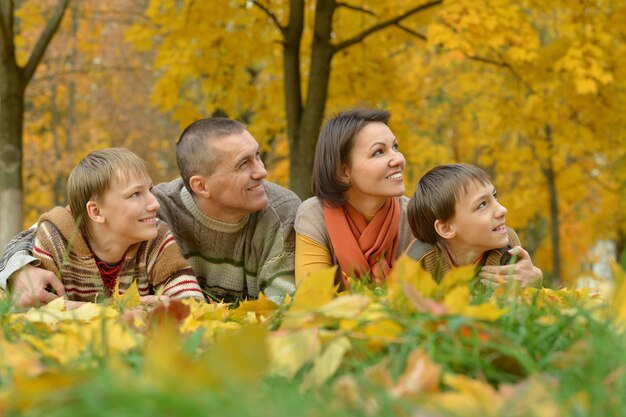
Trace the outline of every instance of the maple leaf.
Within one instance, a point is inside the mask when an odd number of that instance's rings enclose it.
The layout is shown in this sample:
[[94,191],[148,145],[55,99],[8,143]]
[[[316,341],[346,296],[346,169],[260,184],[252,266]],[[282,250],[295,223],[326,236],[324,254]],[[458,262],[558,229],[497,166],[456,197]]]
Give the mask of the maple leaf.
[[285,314],[281,327],[283,329],[297,329],[306,326],[314,326],[319,325],[325,320],[316,312],[321,308],[335,298],[337,288],[334,283],[336,267],[322,269],[315,272],[303,279],[300,283],[295,293],[291,304]]
[[310,311],[325,304],[334,298],[336,291],[336,287],[334,281],[337,267],[326,268],[316,271],[305,278],[301,281],[294,295],[292,303],[288,312]]
[[249,313],[253,313],[257,319],[266,319],[274,313],[278,309],[278,305],[267,298],[263,293],[259,293],[259,297],[254,300],[245,300],[239,304],[237,308],[231,311],[230,316],[234,319],[240,318],[247,315]]
[[113,293],[113,297],[114,305],[116,305],[123,309],[128,309],[140,306],[141,304],[140,297],[136,281],[134,279],[132,283],[129,287],[123,294],[119,294],[119,280],[116,284]]

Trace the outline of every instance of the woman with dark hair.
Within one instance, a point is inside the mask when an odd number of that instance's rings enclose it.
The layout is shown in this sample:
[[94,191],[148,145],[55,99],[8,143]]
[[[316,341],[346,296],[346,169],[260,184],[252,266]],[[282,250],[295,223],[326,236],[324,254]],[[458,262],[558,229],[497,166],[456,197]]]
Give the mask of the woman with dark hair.
[[327,122],[322,128],[317,144],[313,170],[312,189],[315,196],[303,202],[298,210],[295,221],[296,239],[295,271],[297,284],[312,272],[330,266],[339,265],[338,282],[342,288],[347,285],[347,276],[353,275],[361,279],[370,279],[376,282],[384,281],[399,254],[405,250],[413,238],[406,217],[407,198],[403,196],[405,189],[403,178],[405,159],[399,150],[397,140],[387,124],[390,116],[388,111],[373,109],[353,109],[341,113]]

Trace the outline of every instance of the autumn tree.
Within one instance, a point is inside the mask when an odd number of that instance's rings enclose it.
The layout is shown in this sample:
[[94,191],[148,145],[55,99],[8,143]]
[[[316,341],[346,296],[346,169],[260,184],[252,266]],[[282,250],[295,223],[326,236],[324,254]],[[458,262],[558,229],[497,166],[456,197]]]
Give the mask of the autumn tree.
[[[66,183],[68,175],[77,162],[94,149],[117,146],[129,148],[145,159],[154,182],[169,180],[178,175],[173,149],[179,128],[159,111],[148,105],[154,74],[149,70],[149,56],[140,56],[123,39],[125,31],[143,12],[145,5],[143,0],[114,0],[103,2],[96,0],[74,0],[69,6],[59,29],[29,86],[26,96],[26,123],[24,127],[23,154],[24,207],[25,225],[30,225],[44,212],[54,206],[66,204]],[[21,34],[22,44],[29,44],[39,35],[34,24],[44,10],[42,2],[30,2],[18,11],[18,16],[24,23]]]
[[[164,110],[173,112],[173,116],[186,123],[194,118],[221,110],[233,117],[253,117],[255,126],[273,124],[276,131],[286,127],[290,164],[290,187],[302,197],[310,196],[310,180],[315,146],[329,96],[329,85],[333,76],[333,60],[339,55],[390,28],[394,28],[406,39],[424,38],[405,22],[440,5],[442,0],[389,2],[373,1],[364,6],[332,0],[251,1],[246,3],[200,2],[187,1],[176,3],[159,0],[152,0],[146,11],[146,21],[138,24],[128,37],[139,49],[148,50],[157,45],[159,51],[154,66],[164,73],[155,89],[153,101]],[[278,112],[275,103],[276,81],[282,81],[282,111]],[[340,69],[353,75],[359,70],[357,65]],[[202,105],[196,106],[187,100],[197,98]],[[380,56],[388,56],[382,46],[378,51]],[[282,114],[286,119],[286,126],[283,120],[275,121]],[[192,86],[201,87],[193,93]],[[197,97],[200,91],[205,97]],[[367,99],[356,93],[363,100]]]
[[[620,111],[624,102],[623,73],[626,63],[623,59],[625,2],[591,2],[481,1],[458,1],[445,4],[428,28],[430,71],[426,75],[432,82],[427,91],[422,92],[431,122],[431,141],[440,137],[452,160],[475,163],[484,167],[492,174],[509,209],[508,219],[522,229],[532,249],[538,249],[537,258],[557,282],[571,277],[597,239],[616,239],[624,230],[623,216],[618,207],[623,207],[623,177],[618,170],[625,157],[625,146]],[[444,115],[437,125],[437,114]]]
[[56,32],[70,0],[58,0],[45,21],[45,25],[30,54],[22,61],[16,46],[16,40],[18,33],[13,0],[5,0],[0,3],[0,160],[0,229],[0,247],[4,247],[10,238],[22,228],[22,142],[24,111],[24,99],[26,88],[33,76],[49,44]]

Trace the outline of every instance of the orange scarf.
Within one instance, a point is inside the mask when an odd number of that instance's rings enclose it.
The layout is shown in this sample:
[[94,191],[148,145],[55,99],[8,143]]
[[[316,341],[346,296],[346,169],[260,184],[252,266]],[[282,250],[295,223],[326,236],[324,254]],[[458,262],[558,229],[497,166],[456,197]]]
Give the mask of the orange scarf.
[[396,198],[389,198],[377,212],[372,220],[368,223],[363,215],[361,214],[349,204],[341,207],[329,207],[324,204],[324,217],[327,228],[342,273],[342,279],[344,287],[348,284],[344,274],[355,274],[360,278],[369,273],[376,283],[384,281],[394,263],[397,250],[399,237],[400,205]]

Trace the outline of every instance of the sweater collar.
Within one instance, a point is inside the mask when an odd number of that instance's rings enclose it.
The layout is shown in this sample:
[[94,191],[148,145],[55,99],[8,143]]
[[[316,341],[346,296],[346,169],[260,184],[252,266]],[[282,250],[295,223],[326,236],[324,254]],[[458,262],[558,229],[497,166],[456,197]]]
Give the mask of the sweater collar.
[[188,211],[192,214],[194,218],[207,228],[220,232],[229,233],[233,233],[242,229],[247,223],[250,215],[248,214],[237,223],[227,223],[212,218],[204,214],[198,207],[192,196],[186,188],[182,186],[180,193],[181,200]]
[[[54,224],[71,247],[73,252],[82,257],[89,256],[94,256],[86,240],[80,231],[78,225],[69,208],[70,207],[56,207],[51,210],[40,217],[39,222],[48,221]],[[130,246],[127,250],[123,258],[133,257],[141,244],[141,241]]]

